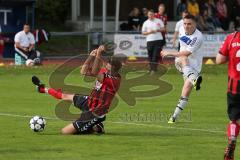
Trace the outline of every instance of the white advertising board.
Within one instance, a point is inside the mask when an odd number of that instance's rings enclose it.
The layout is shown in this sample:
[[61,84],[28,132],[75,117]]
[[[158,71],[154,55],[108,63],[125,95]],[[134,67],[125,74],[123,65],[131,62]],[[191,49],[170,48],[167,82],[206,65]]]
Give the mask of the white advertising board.
[[[128,56],[145,57],[147,57],[146,43],[145,36],[144,36],[140,34],[116,34],[114,37],[114,41],[117,47],[115,49],[114,53],[117,54],[124,54]],[[204,57],[215,57],[218,52],[220,47],[226,36],[225,34],[204,34],[204,41],[202,47],[201,45],[201,50],[203,54]],[[173,34],[168,34],[166,37],[166,45],[163,50],[169,50],[176,51],[177,49],[178,48],[173,48],[172,42]]]

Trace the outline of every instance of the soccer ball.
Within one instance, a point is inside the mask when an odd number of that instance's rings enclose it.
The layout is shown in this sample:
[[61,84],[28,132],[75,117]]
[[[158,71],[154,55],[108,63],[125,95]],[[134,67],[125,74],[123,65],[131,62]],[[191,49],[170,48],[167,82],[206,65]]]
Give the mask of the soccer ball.
[[35,132],[39,132],[43,131],[46,125],[46,121],[43,117],[39,116],[36,116],[32,117],[29,123],[30,124],[30,128]]

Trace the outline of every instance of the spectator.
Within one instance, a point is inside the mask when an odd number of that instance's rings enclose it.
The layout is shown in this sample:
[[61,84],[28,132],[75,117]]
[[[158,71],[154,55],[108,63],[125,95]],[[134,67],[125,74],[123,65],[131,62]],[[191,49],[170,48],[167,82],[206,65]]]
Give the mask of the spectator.
[[[176,44],[176,40],[179,34],[179,30],[183,25],[183,21],[184,17],[188,15],[189,14],[187,10],[186,10],[182,12],[182,19],[177,22],[175,28],[174,36],[173,37],[173,42],[172,40],[173,44],[173,46],[174,48]],[[180,48],[180,44],[178,44],[178,51]]]
[[201,31],[214,31],[215,29],[212,19],[210,18],[208,14],[208,10],[203,10],[201,13],[201,14],[199,18],[198,25],[198,29]]
[[228,14],[227,7],[224,1],[225,0],[218,0],[216,5],[217,11],[217,16],[221,24],[222,29],[226,31],[229,29],[229,23]]
[[180,1],[182,2],[178,3],[177,8],[177,18],[180,19],[182,18],[182,13],[187,10],[187,0],[182,0]]
[[197,4],[196,0],[189,0],[187,4],[187,9],[189,13],[197,18],[198,17],[200,12],[198,2]]
[[233,10],[234,22],[234,26],[235,30],[239,30],[240,28],[240,0],[236,0],[235,3]]
[[142,14],[140,20],[141,18],[140,23],[141,28],[143,24],[148,18],[148,9],[146,8],[142,8]]
[[214,25],[214,26],[217,30],[221,31],[221,24],[216,14],[217,9],[216,8],[216,4],[215,6],[214,0],[209,0],[203,5],[205,6],[204,9],[206,9],[208,12],[209,19],[210,17],[212,21]]
[[24,59],[26,60],[26,64],[27,66],[31,66],[36,64],[40,64],[40,56],[38,51],[37,53],[34,49],[35,45],[35,41],[34,36],[30,31],[30,26],[27,24],[25,24],[23,28],[23,31],[21,31],[16,34],[14,39],[15,43],[15,49],[16,53]]
[[148,56],[150,69],[149,71],[150,75],[153,75],[157,70],[159,59],[161,62],[161,58],[160,53],[162,49],[163,45],[163,38],[161,32],[165,31],[164,25],[162,21],[162,20],[155,18],[153,10],[149,10],[148,13],[148,20],[144,22],[142,29],[142,34],[146,36],[147,46]]
[[134,7],[130,13],[128,19],[129,30],[136,31],[140,31],[140,27],[141,21],[140,12],[138,8],[136,7]]
[[164,28],[165,28],[164,32],[162,32],[163,39],[163,43],[165,46],[166,42],[166,38],[165,38],[167,30],[167,23],[168,19],[166,14],[165,11],[165,5],[162,3],[161,3],[158,8],[158,12],[156,13],[155,14],[155,18],[159,18],[158,19],[162,20],[162,21],[164,24]]

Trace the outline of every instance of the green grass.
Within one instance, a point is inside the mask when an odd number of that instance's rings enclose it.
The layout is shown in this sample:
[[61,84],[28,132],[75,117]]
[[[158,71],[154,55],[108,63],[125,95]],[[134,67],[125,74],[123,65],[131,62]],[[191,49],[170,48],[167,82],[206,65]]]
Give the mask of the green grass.
[[[179,98],[182,83],[182,77],[176,71],[172,65],[168,65],[169,72],[160,78],[172,84],[173,88],[170,92],[156,97],[144,98],[138,98],[135,106],[131,107],[121,99],[117,107],[109,113],[105,123],[106,135],[85,135],[65,136],[60,134],[61,127],[71,122],[69,121],[47,119],[47,125],[45,131],[41,133],[35,133],[31,131],[28,125],[30,118],[5,116],[0,115],[0,160],[29,160],[35,159],[48,160],[52,159],[61,160],[74,160],[78,159],[95,160],[180,160],[188,160],[192,159],[201,160],[216,160],[223,159],[223,152],[227,142],[226,137],[224,133],[228,119],[226,113],[226,100],[227,66],[204,66],[203,71],[204,83],[201,91],[197,92],[193,91],[188,105],[179,123],[172,125],[168,125],[166,120],[168,115],[172,113]],[[41,95],[35,92],[30,80],[33,74],[37,75],[46,82],[56,66],[46,66],[35,68],[13,67],[0,68],[0,113],[5,113],[16,115],[42,115],[46,117],[55,117],[55,106],[58,101],[46,95]],[[92,82],[83,82],[76,69],[64,82],[68,83],[90,87]],[[133,91],[148,89],[147,85],[140,87],[132,87]],[[141,73],[131,73],[127,78],[136,77]],[[78,113],[77,109],[71,108],[72,113]],[[235,155],[239,158],[239,153]],[[127,96],[131,97],[131,93]]]

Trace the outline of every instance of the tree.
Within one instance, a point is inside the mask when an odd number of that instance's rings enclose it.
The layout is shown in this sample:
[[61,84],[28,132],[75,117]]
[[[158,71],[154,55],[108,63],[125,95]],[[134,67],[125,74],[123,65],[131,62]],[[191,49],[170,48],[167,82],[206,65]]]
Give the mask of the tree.
[[37,0],[36,5],[36,21],[37,25],[43,25],[41,24],[50,25],[56,25],[63,24],[69,17],[71,9],[71,1],[69,0]]

